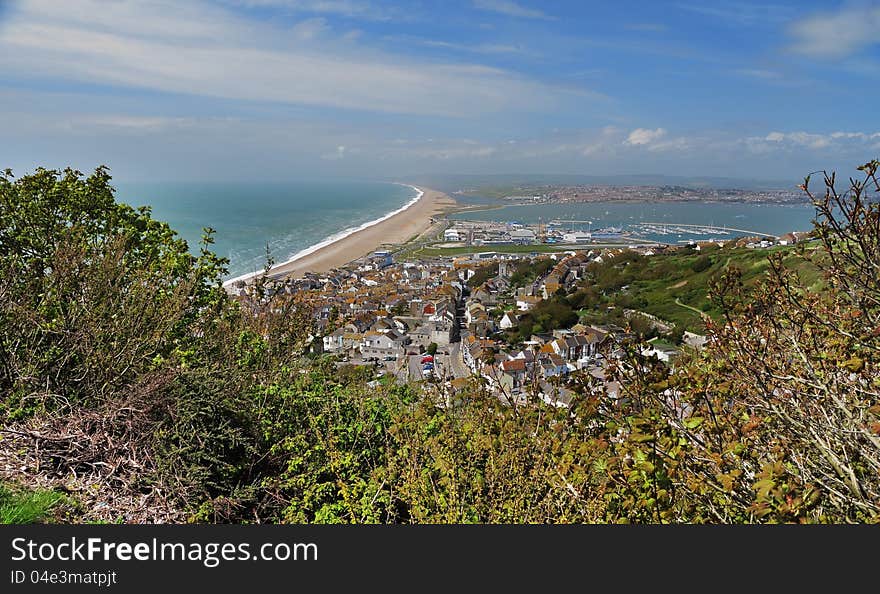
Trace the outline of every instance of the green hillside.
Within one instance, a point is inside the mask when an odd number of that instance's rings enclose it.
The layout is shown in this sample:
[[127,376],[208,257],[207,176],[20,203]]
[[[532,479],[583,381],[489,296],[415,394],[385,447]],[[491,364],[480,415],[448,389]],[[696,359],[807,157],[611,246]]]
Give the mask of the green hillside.
[[599,264],[592,264],[591,274],[585,285],[590,285],[600,298],[594,306],[582,309],[581,313],[588,321],[603,322],[617,313],[607,308],[639,310],[695,332],[701,332],[703,328],[700,311],[716,319],[722,312],[709,298],[709,286],[729,267],[737,267],[742,273],[742,281],[748,289],[765,277],[769,266],[768,257],[773,252],[784,252],[786,266],[797,272],[804,287],[814,291],[822,285],[816,267],[804,259],[798,247],[778,246],[768,249],[751,249],[743,247],[704,247],[699,251],[692,248],[680,248],[670,253],[644,256],[629,251]]

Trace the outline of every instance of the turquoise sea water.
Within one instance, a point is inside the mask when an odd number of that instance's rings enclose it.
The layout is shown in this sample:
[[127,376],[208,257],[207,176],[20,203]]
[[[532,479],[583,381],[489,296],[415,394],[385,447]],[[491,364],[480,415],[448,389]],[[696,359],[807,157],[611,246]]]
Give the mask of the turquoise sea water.
[[[732,231],[727,234],[685,233],[683,229],[674,229],[674,224],[720,226],[776,235],[794,231],[807,231],[813,228],[814,208],[808,204],[730,203],[599,203],[515,205],[492,210],[463,213],[451,217],[456,219],[481,220],[530,224],[559,220],[562,224],[559,228],[579,230],[595,230],[608,227],[618,227],[644,240],[668,243],[707,238],[726,239],[747,234]],[[652,232],[650,227],[643,227],[644,223],[660,223],[667,226],[665,234]],[[590,221],[590,223],[576,223],[570,221]]]
[[211,227],[216,230],[214,252],[230,259],[229,278],[263,270],[267,243],[276,263],[284,262],[302,250],[381,217],[404,206],[416,196],[416,191],[410,186],[379,182],[331,181],[311,181],[283,183],[140,183],[117,184],[117,200],[135,206],[148,205],[152,207],[154,218],[166,221],[189,243],[191,251],[197,252],[203,227]]

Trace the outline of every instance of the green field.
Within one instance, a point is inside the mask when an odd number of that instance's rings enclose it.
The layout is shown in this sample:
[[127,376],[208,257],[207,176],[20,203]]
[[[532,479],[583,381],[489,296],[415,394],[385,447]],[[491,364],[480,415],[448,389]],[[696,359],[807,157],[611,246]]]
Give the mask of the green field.
[[730,266],[742,270],[742,281],[746,288],[755,286],[765,276],[769,266],[767,257],[770,253],[782,250],[785,254],[785,265],[798,273],[804,285],[811,290],[819,290],[821,286],[820,274],[814,265],[806,261],[792,247],[776,247],[768,249],[729,248],[715,248],[698,252],[691,250],[677,250],[670,254],[645,257],[632,254],[609,260],[593,269],[592,287],[603,296],[602,307],[580,311],[590,321],[597,321],[604,316],[608,305],[645,312],[695,332],[703,330],[701,312],[716,319],[721,313],[708,297],[708,290],[712,280],[718,277]]

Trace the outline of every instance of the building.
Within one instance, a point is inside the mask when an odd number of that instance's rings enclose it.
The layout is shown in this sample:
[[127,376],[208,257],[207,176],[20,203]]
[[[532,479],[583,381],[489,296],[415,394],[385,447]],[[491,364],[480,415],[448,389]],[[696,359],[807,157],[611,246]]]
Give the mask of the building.
[[504,330],[512,329],[518,326],[518,316],[514,313],[510,311],[506,311],[502,317],[499,323],[499,327]]
[[324,352],[333,352],[341,350],[344,348],[344,337],[346,333],[344,329],[340,328],[330,334],[323,337],[323,348]]
[[534,296],[530,296],[526,295],[524,296],[518,296],[516,299],[516,304],[517,308],[523,311],[528,311],[534,308],[534,306],[542,300],[540,297]]
[[526,380],[527,374],[527,363],[524,359],[518,358],[503,361],[500,365],[501,374],[499,378],[499,382],[503,390],[511,394],[519,393]]
[[679,354],[679,349],[678,349],[671,345],[661,344],[655,341],[651,342],[649,347],[642,347],[641,354],[647,357],[656,356],[658,360],[668,363],[672,362]]
[[451,228],[444,231],[444,241],[453,241],[457,242],[462,240],[462,233],[457,229]]
[[378,270],[393,265],[393,257],[390,251],[383,250],[373,252],[369,259],[371,264]]
[[409,338],[401,334],[395,330],[391,330],[383,333],[371,331],[364,334],[361,345],[361,352],[364,357],[376,357],[380,358],[391,357],[398,357],[402,356],[405,350],[405,346],[409,343]]
[[793,245],[801,241],[806,234],[805,232],[792,232],[782,235],[779,239],[779,245]]
[[523,245],[535,243],[537,238],[535,232],[530,229],[516,229],[509,232],[509,237],[514,243]]
[[564,243],[587,243],[591,241],[592,237],[591,233],[580,231],[575,231],[577,232],[564,233],[562,239]]

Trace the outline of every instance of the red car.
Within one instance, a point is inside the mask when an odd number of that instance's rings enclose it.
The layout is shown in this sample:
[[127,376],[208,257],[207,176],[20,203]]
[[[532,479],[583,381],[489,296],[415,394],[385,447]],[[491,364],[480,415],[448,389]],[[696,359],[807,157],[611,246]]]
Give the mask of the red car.
[[434,361],[434,357],[430,355],[426,355],[422,357],[421,362],[422,364],[430,362],[433,363]]

